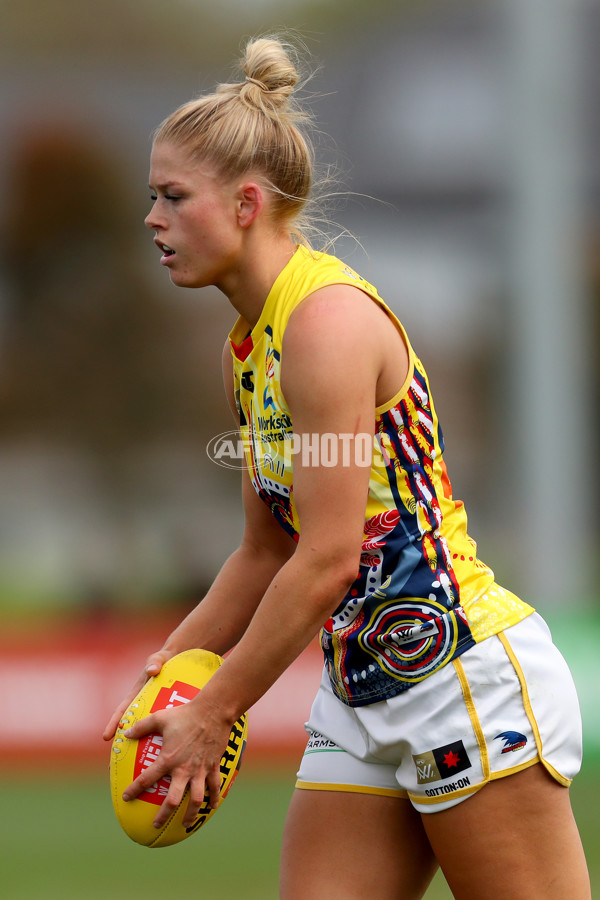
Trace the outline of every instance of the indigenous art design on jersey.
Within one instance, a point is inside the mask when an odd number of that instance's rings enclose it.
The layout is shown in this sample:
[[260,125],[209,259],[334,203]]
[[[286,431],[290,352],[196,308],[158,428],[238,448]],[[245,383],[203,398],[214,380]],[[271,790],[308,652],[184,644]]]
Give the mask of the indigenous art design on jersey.
[[463,503],[454,500],[443,457],[444,444],[425,370],[416,356],[400,323],[385,305],[373,287],[336,258],[300,248],[274,284],[257,325],[252,329],[240,318],[231,333],[236,399],[249,474],[257,493],[280,524],[297,541],[301,529],[293,492],[293,462],[296,449],[292,418],[281,389],[280,373],[283,336],[290,314],[305,297],[327,284],[344,283],[361,289],[386,310],[407,344],[410,362],[409,375],[395,397],[376,410],[373,432],[373,451],[361,557],[355,582],[322,630],[321,641],[333,690],[344,703],[358,706],[391,697],[429,676],[475,643],[519,621],[533,609],[495,583],[493,572],[477,558],[476,545],[467,534],[467,521]]

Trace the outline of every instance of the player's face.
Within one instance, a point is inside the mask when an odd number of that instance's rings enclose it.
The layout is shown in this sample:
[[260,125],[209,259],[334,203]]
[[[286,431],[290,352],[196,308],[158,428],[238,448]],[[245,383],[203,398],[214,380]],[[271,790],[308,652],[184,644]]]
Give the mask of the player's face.
[[151,158],[150,187],[153,205],[145,221],[146,225],[155,232],[155,243],[161,251],[161,264],[168,268],[171,280],[174,284],[184,287],[200,287],[215,285],[225,290],[230,276],[235,271],[240,252],[240,230],[237,223],[236,187],[220,178],[211,166],[193,159],[188,151],[171,143],[161,142],[154,145]]

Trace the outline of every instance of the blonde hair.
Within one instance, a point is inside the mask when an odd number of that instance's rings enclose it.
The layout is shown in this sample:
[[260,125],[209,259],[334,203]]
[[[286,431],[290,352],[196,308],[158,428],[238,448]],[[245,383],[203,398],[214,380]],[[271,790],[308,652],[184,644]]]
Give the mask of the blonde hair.
[[276,221],[284,223],[299,240],[306,241],[304,233],[310,225],[305,211],[313,180],[314,149],[305,131],[310,118],[299,106],[293,96],[300,79],[295,48],[277,38],[269,37],[249,41],[239,65],[245,80],[218,85],[215,92],[185,103],[164,120],[154,134],[154,142],[167,141],[189,149],[195,158],[211,163],[225,179],[238,177],[252,171],[262,175],[273,194],[273,215]]

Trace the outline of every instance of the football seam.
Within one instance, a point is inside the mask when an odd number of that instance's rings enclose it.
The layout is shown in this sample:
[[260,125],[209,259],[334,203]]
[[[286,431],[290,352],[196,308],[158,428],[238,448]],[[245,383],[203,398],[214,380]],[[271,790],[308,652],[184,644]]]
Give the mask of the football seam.
[[146,845],[149,848],[155,848],[156,844],[164,834],[181,808],[189,792],[189,788],[187,786],[179,803],[175,808],[169,818],[160,829],[157,829],[158,833],[156,838],[150,843]]

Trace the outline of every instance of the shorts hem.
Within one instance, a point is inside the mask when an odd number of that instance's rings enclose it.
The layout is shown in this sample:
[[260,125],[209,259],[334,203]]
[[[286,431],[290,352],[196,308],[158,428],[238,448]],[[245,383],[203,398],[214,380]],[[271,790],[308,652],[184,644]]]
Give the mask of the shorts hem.
[[563,776],[548,763],[537,755],[535,757],[509,769],[492,772],[488,778],[474,785],[450,793],[432,797],[424,797],[408,792],[408,798],[417,808],[424,805],[429,806],[457,800],[464,800],[476,793],[492,781],[497,781],[525,770],[537,764],[543,765],[549,773],[561,786],[569,787],[572,780]]
[[551,765],[548,761],[536,754],[534,758],[530,759],[519,765],[506,770],[498,770],[490,775],[490,780],[498,780],[509,775],[515,774],[528,768],[535,764],[540,763],[554,780],[564,787],[569,787],[572,783],[573,779],[563,775]]
[[568,788],[572,783],[573,779],[562,775],[548,762],[542,758],[540,761],[544,767],[552,777],[553,779],[557,781],[560,785]]
[[515,766],[505,769],[500,769],[490,773],[489,780],[499,780],[505,777],[515,774],[541,762],[539,755],[536,752],[535,756]]
[[330,783],[316,782],[309,782],[297,780],[295,786],[297,789],[321,791],[330,791],[356,793],[376,795],[404,799],[408,799],[408,792],[402,789],[385,788],[381,787],[362,785]]

